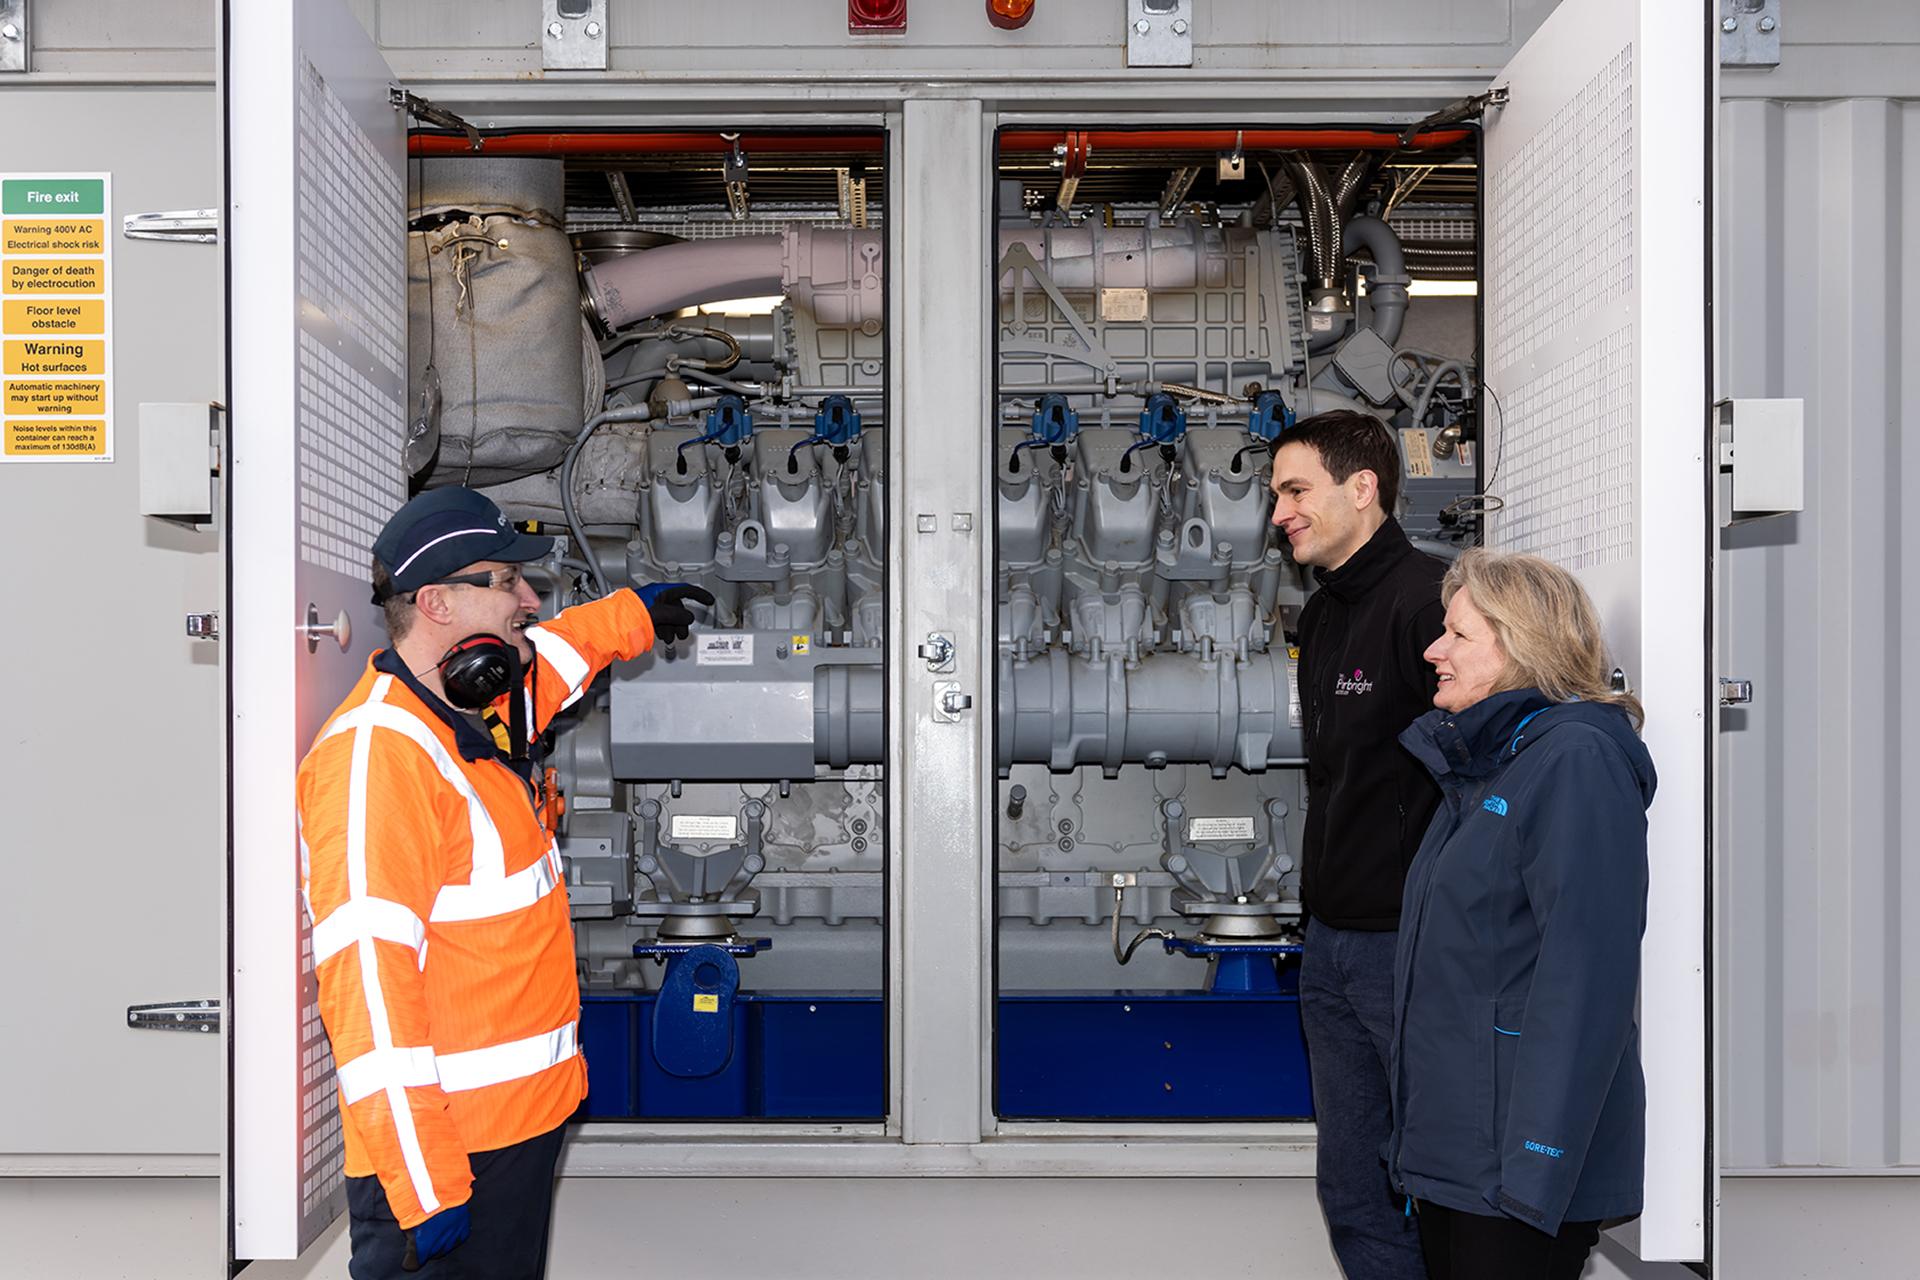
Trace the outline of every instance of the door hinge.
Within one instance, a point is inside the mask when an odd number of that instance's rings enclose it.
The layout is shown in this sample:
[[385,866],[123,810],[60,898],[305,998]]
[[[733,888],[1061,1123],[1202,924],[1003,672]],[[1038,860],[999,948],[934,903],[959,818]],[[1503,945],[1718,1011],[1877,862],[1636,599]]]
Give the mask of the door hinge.
[[400,86],[394,85],[389,88],[389,102],[395,110],[403,110],[415,118],[445,128],[458,130],[465,133],[470,151],[482,151],[483,143],[479,130],[465,119],[418,96]]
[[185,629],[188,636],[197,640],[216,641],[220,638],[219,614],[216,612],[188,613],[185,619]]
[[166,241],[190,243],[217,243],[219,227],[218,210],[211,208],[130,214],[123,217],[123,234],[127,239]]
[[26,72],[29,68],[28,18],[26,0],[0,0],[0,72]]
[[1719,699],[1722,706],[1746,705],[1752,703],[1754,694],[1753,682],[1749,680],[1726,678],[1722,677],[1719,682],[1720,689]]
[[208,1033],[220,1030],[222,1022],[222,1002],[218,998],[133,1005],[127,1008],[127,1023],[130,1029],[185,1031]]

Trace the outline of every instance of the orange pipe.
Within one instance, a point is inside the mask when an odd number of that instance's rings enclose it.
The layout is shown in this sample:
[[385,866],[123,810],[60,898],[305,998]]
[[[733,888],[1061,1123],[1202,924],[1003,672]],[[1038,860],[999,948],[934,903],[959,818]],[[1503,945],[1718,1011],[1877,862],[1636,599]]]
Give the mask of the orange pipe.
[[[511,156],[556,156],[588,154],[728,153],[732,144],[715,133],[661,132],[532,132],[482,135],[480,154]],[[879,154],[884,150],[885,138],[874,133],[819,134],[768,133],[742,135],[739,144],[748,155],[829,151]],[[448,133],[415,133],[409,136],[409,154],[423,156],[473,154],[464,135]]]
[[[1189,151],[1214,153],[1233,149],[1237,139],[1244,150],[1343,149],[1400,149],[1400,134],[1392,131],[1362,130],[1261,129],[1240,131],[1214,130],[1110,130],[1080,131],[1080,137],[1089,145],[1109,150]],[[1049,153],[1065,139],[1061,132],[1021,131],[1004,132],[999,138],[1001,153]],[[1472,136],[1468,130],[1452,129],[1421,133],[1412,140],[1412,149],[1422,150],[1458,144]]]

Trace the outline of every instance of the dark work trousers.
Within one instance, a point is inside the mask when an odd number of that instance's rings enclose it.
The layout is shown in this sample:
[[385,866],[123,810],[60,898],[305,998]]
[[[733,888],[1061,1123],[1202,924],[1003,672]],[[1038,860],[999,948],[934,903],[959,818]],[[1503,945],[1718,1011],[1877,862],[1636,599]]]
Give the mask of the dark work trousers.
[[398,1226],[377,1177],[347,1178],[352,1254],[348,1269],[353,1280],[540,1280],[545,1271],[555,1169],[565,1126],[506,1148],[469,1155],[474,1180],[468,1205],[472,1227],[470,1238],[446,1255],[422,1264],[416,1272],[403,1271],[408,1233]]
[[1514,1218],[1462,1212],[1420,1200],[1416,1217],[1431,1280],[1577,1280],[1598,1237],[1599,1224],[1593,1221],[1564,1223],[1558,1235],[1549,1235]]
[[1301,1018],[1308,1052],[1317,1127],[1317,1188],[1333,1249],[1348,1280],[1425,1280],[1417,1227],[1406,1211],[1406,1199],[1393,1193],[1381,1153],[1392,1131],[1388,1077],[1397,932],[1343,930],[1309,919],[1299,980]]

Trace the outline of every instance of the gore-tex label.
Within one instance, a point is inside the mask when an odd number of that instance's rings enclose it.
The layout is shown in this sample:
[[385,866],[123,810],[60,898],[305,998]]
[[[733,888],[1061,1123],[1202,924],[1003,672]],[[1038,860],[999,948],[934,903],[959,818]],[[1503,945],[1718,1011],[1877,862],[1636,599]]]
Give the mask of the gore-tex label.
[[737,817],[730,815],[711,815],[677,814],[672,817],[670,826],[671,838],[677,840],[732,840],[737,838]]
[[1209,842],[1252,841],[1255,834],[1255,819],[1249,817],[1218,817],[1196,818],[1189,821],[1188,842]]
[[750,633],[702,633],[696,637],[696,664],[701,665],[751,665],[754,659],[754,636]]

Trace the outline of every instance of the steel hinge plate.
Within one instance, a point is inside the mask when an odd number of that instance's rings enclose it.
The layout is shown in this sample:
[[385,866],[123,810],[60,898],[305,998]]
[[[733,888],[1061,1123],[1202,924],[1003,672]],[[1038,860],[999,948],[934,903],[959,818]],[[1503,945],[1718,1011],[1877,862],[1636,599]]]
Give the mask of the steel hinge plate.
[[25,73],[29,68],[29,30],[26,0],[0,0],[0,73],[11,72]]
[[199,243],[217,243],[219,233],[219,217],[216,208],[197,209],[129,214],[123,217],[123,236],[128,239]]
[[1720,61],[1722,66],[1771,68],[1779,65],[1781,50],[1780,28],[1782,0],[1720,0]]
[[147,1030],[186,1031],[208,1033],[219,1031],[222,1024],[222,1002],[218,998],[133,1005],[127,1008],[127,1024],[130,1029]]

